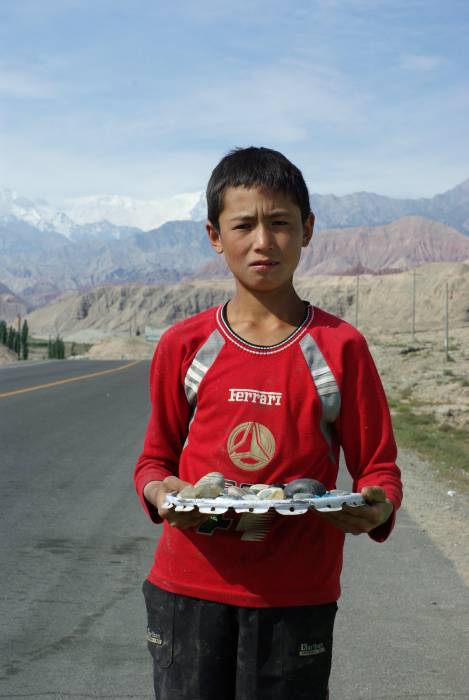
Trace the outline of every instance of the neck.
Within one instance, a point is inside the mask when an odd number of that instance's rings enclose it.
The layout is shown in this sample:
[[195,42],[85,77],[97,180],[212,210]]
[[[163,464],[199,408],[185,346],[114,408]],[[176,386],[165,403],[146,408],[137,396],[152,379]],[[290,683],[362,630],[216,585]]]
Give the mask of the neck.
[[305,310],[304,303],[295,291],[294,286],[290,283],[282,288],[267,292],[253,291],[237,285],[235,294],[228,304],[227,311],[230,322],[244,322],[249,321],[255,324],[264,322],[275,318],[285,323],[295,326],[300,324],[304,318]]

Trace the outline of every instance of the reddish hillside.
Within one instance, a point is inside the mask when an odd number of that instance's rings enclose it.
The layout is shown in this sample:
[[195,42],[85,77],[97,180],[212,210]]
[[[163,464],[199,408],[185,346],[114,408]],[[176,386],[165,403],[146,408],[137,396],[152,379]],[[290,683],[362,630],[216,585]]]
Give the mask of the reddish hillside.
[[14,320],[18,314],[23,315],[27,312],[27,306],[23,299],[17,296],[13,291],[0,282],[0,320],[4,320],[10,322]]
[[[417,216],[412,216],[399,219],[389,224],[373,227],[360,227],[341,229],[328,229],[316,232],[310,246],[303,251],[298,273],[303,275],[313,273],[330,274],[375,273],[392,272],[408,269],[432,262],[459,262],[469,259],[469,238],[444,224]],[[227,276],[228,272],[222,256],[207,262],[193,277],[200,279],[207,279]]]

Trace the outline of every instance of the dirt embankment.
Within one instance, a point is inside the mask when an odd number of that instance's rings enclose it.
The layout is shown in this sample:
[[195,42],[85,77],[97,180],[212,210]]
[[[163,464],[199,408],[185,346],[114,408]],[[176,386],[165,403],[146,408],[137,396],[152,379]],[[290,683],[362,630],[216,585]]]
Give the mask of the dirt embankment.
[[18,361],[17,355],[11,351],[5,346],[2,344],[0,344],[0,364],[6,364]]
[[[417,429],[430,431],[443,441],[440,450],[450,452],[448,441],[469,433],[469,327],[452,330],[449,339],[448,354],[445,347],[445,333],[436,330],[431,333],[417,333],[414,338],[409,334],[397,334],[390,336],[371,334],[368,340],[388,396],[392,400],[408,406],[414,415],[436,419],[436,431],[433,422]],[[414,450],[400,448],[398,462],[401,468],[404,487],[404,506],[414,520],[447,558],[451,560],[465,583],[469,586],[469,517],[469,472],[460,468],[455,470],[438,470],[435,461],[431,463],[418,456]]]
[[106,338],[95,343],[90,349],[86,357],[93,359],[107,360],[122,359],[126,359],[144,360],[151,359],[154,349],[155,344],[146,341],[140,337],[118,337],[116,338]]

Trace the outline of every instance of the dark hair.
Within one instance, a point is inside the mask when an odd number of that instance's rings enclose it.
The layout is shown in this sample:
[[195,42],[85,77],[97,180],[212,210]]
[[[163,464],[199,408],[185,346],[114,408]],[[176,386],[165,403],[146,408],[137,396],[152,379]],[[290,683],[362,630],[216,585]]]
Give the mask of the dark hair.
[[301,171],[280,152],[264,147],[252,147],[236,148],[230,151],[218,164],[212,172],[206,191],[208,218],[215,228],[219,229],[219,217],[223,209],[225,191],[230,187],[243,187],[247,188],[260,187],[275,192],[282,192],[288,194],[299,207],[301,211],[302,222],[305,222],[311,211],[308,190]]

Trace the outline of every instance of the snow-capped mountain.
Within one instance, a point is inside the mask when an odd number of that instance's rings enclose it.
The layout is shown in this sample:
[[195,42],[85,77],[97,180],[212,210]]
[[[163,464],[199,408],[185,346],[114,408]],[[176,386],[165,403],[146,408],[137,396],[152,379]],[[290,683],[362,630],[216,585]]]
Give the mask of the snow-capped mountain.
[[32,200],[22,196],[16,192],[3,187],[0,191],[0,218],[2,222],[6,223],[10,220],[19,220],[42,231],[52,231],[70,237],[70,232],[74,224],[72,220],[42,199]]
[[[135,200],[129,197],[92,197],[69,200],[66,210],[41,200],[27,199],[10,190],[0,190],[0,281],[30,305],[38,306],[65,291],[92,287],[99,284],[148,283],[159,284],[178,281],[186,277],[216,275],[216,264],[204,227],[205,202],[200,192],[157,200]],[[317,235],[313,241],[315,264],[321,262],[319,242],[323,241],[325,271],[374,270],[405,269],[428,261],[457,260],[466,259],[469,236],[469,179],[447,192],[428,199],[399,200],[371,193],[358,193],[341,197],[311,194],[311,205],[317,217],[317,233],[327,227],[324,237]],[[400,232],[393,236],[389,222],[395,222]],[[359,242],[355,235],[357,226],[363,230]],[[363,235],[369,248],[365,254]],[[412,217],[420,219],[417,226]]]
[[122,226],[138,228],[142,230],[151,230],[168,221],[181,220],[199,220],[205,217],[204,210],[199,204],[204,204],[202,192],[185,193],[166,198],[147,200],[115,195],[81,197],[63,200],[61,208],[69,218],[78,224],[87,224],[105,220],[117,226]]
[[[170,221],[203,221],[206,216],[205,194],[200,191],[149,200],[116,195],[94,196],[72,198],[51,204],[42,199],[31,200],[7,189],[0,189],[0,223],[7,223],[9,217],[21,221],[42,231],[59,233],[71,240],[121,240],[137,230],[153,230]],[[410,199],[397,199],[372,193],[361,192],[343,196],[311,194],[311,206],[316,215],[316,229],[366,225],[370,226],[383,225],[404,216],[419,216],[440,221],[469,235],[469,178],[449,191],[430,198]]]
[[58,233],[71,240],[80,240],[95,239],[104,241],[119,240],[137,231],[154,229],[168,221],[181,220],[202,220],[205,216],[205,199],[201,192],[182,194],[163,199],[143,200],[122,196],[95,196],[67,199],[55,206],[42,199],[29,199],[10,189],[4,188],[0,190],[0,222],[4,224],[20,221],[41,231]]

